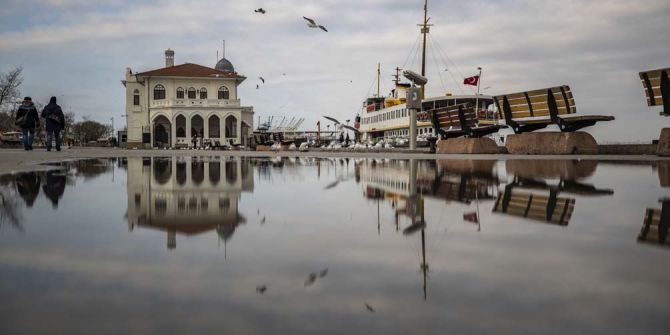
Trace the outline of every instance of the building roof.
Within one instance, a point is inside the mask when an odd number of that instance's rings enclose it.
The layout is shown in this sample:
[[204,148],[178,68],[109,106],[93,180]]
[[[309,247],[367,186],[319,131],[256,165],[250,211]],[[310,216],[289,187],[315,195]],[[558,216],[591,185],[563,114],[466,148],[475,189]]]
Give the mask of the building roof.
[[221,78],[228,78],[243,79],[247,78],[232,71],[224,71],[199,65],[191,63],[186,63],[184,64],[162,68],[139,73],[136,75],[140,76],[171,77],[198,77]]

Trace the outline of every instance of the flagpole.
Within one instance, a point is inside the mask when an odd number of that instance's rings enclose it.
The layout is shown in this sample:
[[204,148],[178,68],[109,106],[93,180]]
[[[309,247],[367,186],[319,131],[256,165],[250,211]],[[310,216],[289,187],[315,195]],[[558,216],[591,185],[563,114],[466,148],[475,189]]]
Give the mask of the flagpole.
[[479,73],[477,79],[477,89],[475,109],[477,119],[479,116],[479,107],[478,105],[480,90],[481,79],[482,69],[481,67],[478,67]]

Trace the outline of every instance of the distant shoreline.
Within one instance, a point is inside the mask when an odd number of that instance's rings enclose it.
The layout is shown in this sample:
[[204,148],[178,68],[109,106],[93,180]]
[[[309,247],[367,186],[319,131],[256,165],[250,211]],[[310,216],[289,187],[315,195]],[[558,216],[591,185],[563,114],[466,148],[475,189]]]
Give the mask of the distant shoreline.
[[630,162],[636,161],[643,162],[668,161],[670,157],[661,157],[654,155],[619,155],[610,154],[588,155],[512,155],[506,154],[484,155],[441,155],[426,153],[415,153],[391,151],[375,152],[347,151],[333,151],[313,150],[308,152],[286,151],[281,152],[186,150],[130,150],[114,148],[104,148],[78,147],[57,152],[49,152],[39,149],[32,151],[25,151],[21,149],[0,149],[0,173],[9,173],[48,169],[42,164],[55,163],[71,160],[93,158],[133,157],[192,156],[263,157],[309,157],[326,158],[330,157],[341,158],[403,159],[442,159],[475,160],[508,160],[513,159],[536,160],[572,160],[577,159]]

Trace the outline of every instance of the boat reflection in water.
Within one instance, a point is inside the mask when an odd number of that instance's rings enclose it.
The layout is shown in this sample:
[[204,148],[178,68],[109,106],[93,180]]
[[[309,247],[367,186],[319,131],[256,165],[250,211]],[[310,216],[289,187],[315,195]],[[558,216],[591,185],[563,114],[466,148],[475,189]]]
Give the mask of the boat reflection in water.
[[[597,161],[567,160],[543,160],[539,161],[523,160],[508,160],[506,164],[506,170],[509,175],[513,175],[513,180],[504,187],[504,191],[500,192],[493,209],[494,212],[526,218],[563,226],[568,226],[574,210],[576,201],[574,197],[561,195],[598,196],[607,195],[612,195],[614,191],[607,189],[598,189],[592,185],[580,182],[580,180],[592,176],[597,166]],[[558,183],[551,183],[547,180],[558,180]]]
[[[493,191],[498,187],[498,178],[494,172],[496,161],[488,160],[473,161],[469,160],[377,160],[372,159],[355,162],[355,179],[362,184],[364,197],[377,202],[377,227],[380,234],[380,218],[379,207],[380,201],[389,201],[394,211],[394,222],[398,233],[402,227],[402,234],[409,237],[419,234],[421,246],[421,260],[419,267],[423,281],[423,297],[427,300],[427,280],[429,268],[426,252],[427,228],[425,203],[427,198],[443,199],[449,202],[455,202],[467,204],[476,201],[479,207],[479,201],[493,200],[494,195]],[[400,217],[406,218],[408,222],[406,226],[400,227]],[[475,219],[479,225],[479,218],[478,213]]]
[[238,225],[245,223],[245,219],[238,211],[238,203],[242,192],[253,192],[254,182],[249,159],[237,159],[221,157],[191,157],[155,158],[129,158],[127,164],[128,224],[130,232],[138,227],[153,229],[167,232],[167,249],[175,249],[177,244],[177,234],[193,236],[214,230],[224,242],[230,239]]

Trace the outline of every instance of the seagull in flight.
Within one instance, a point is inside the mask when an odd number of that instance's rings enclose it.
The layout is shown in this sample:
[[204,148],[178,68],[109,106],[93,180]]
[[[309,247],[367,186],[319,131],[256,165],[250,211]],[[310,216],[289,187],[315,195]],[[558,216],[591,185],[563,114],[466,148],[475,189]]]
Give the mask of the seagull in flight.
[[259,89],[259,85],[257,83],[256,88],[257,89]]
[[328,32],[328,31],[325,27],[321,25],[317,25],[315,21],[313,19],[309,18],[303,16],[303,17],[307,22],[308,20],[308,27],[313,28],[319,28],[326,32]]
[[262,81],[263,85],[265,82],[265,80],[262,76],[258,78]]
[[262,8],[257,8],[259,9],[254,10],[254,12],[262,14],[265,14],[266,12],[267,11]]

